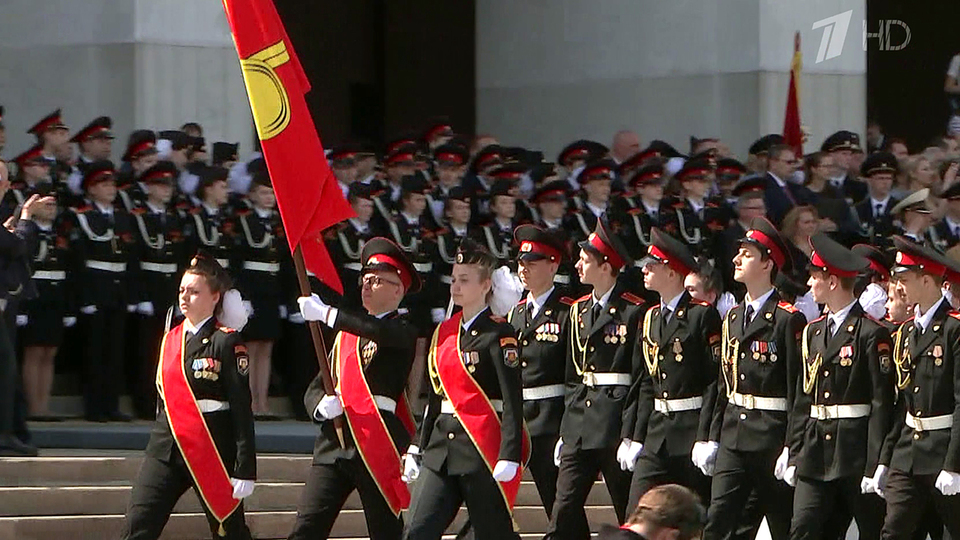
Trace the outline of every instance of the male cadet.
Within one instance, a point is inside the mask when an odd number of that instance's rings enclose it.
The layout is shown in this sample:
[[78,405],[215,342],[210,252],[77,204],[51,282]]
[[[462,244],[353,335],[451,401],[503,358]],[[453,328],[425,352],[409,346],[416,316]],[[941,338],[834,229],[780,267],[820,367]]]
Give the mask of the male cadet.
[[519,246],[518,275],[528,293],[507,315],[507,319],[517,332],[523,385],[524,416],[531,439],[531,455],[527,465],[530,470],[548,518],[552,512],[555,499],[558,470],[553,457],[553,452],[559,437],[564,408],[565,353],[569,347],[569,312],[573,299],[563,295],[564,291],[554,286],[554,277],[564,256],[564,246],[557,237],[533,225],[522,225],[516,229],[515,238]]
[[[872,479],[879,460],[883,441],[890,428],[894,401],[894,382],[892,372],[892,344],[889,333],[880,323],[866,315],[854,294],[856,276],[870,267],[869,261],[823,234],[813,235],[809,283],[814,301],[827,305],[828,314],[806,325],[801,340],[802,375],[796,388],[789,453],[791,466],[785,471],[784,480],[796,486],[790,539],[835,538],[845,533],[849,521],[843,507],[855,517],[860,539],[878,539],[883,521],[883,500],[868,494],[875,491]],[[837,515],[842,515],[841,530],[829,530],[829,525]]]
[[489,192],[492,186],[493,180],[490,173],[504,162],[504,148],[495,143],[483,148],[476,154],[471,162],[468,172],[463,181],[463,186],[471,198],[472,203],[471,210],[471,223],[476,224],[484,224],[490,217],[490,209]]
[[672,204],[673,208],[669,218],[671,222],[669,229],[688,246],[693,254],[712,260],[719,256],[719,233],[726,229],[731,219],[731,210],[721,201],[710,198],[709,194],[714,182],[716,159],[710,155],[701,155],[687,160],[675,176],[682,188],[682,198]]
[[642,361],[636,353],[637,331],[645,309],[643,300],[628,292],[617,279],[620,270],[631,262],[624,246],[610,230],[606,217],[598,220],[596,231],[579,244],[580,252],[576,267],[583,285],[592,287],[592,292],[576,301],[571,308],[565,370],[566,391],[564,412],[554,458],[559,467],[556,498],[546,538],[584,540],[590,537],[584,506],[588,495],[601,470],[620,524],[625,521],[630,479],[618,462],[618,448],[623,448],[634,430],[631,420],[636,417],[636,398],[629,390],[641,371]]
[[384,158],[384,164],[386,176],[386,182],[381,192],[373,199],[376,211],[373,221],[378,229],[387,230],[390,222],[394,220],[396,214],[400,209],[401,198],[403,190],[402,182],[405,177],[414,176],[416,172],[416,168],[414,160],[418,149],[416,144],[406,138],[388,144]]
[[862,152],[859,142],[859,136],[855,133],[845,130],[841,130],[830,135],[822,142],[821,151],[833,155],[835,162],[835,170],[830,179],[831,184],[841,192],[851,206],[867,197],[868,190],[866,185],[858,179],[853,178],[849,176],[850,165],[855,152]]
[[218,264],[229,272],[232,270],[231,260],[236,242],[235,232],[228,211],[229,192],[227,187],[228,169],[216,165],[206,169],[202,175],[196,193],[201,203],[189,211],[186,218],[185,229],[189,234],[187,240],[192,244],[183,252],[189,254],[203,250],[211,256],[217,259]]
[[[337,268],[342,283],[349,284],[357,283],[361,277],[363,264],[361,258],[362,249],[366,242],[375,237],[380,236],[380,231],[375,228],[371,221],[375,212],[373,200],[374,195],[372,186],[355,181],[350,187],[347,198],[356,215],[326,232],[326,244],[331,257]],[[362,305],[360,291],[356,291],[351,287],[345,287],[341,307],[358,310]]]
[[572,214],[568,219],[567,228],[578,242],[586,240],[593,232],[600,217],[606,213],[608,208],[614,171],[616,167],[611,159],[600,159],[590,162],[582,168],[577,178],[584,195],[581,200],[580,209]]
[[111,158],[113,137],[111,117],[102,116],[95,119],[76,133],[69,141],[78,144],[79,155],[75,165],[67,181],[67,187],[72,194],[77,195],[81,194],[81,186],[84,170],[92,162]]
[[68,146],[68,139],[69,135],[68,128],[62,120],[61,109],[58,109],[46,116],[28,129],[27,133],[35,136],[39,145],[43,146],[43,155],[53,166],[63,152],[63,148]]
[[950,308],[941,288],[950,261],[931,248],[898,236],[893,239],[897,250],[894,274],[898,289],[904,292],[908,302],[915,305],[914,316],[901,325],[893,339],[893,361],[899,393],[892,428],[886,438],[877,470],[873,478],[875,490],[886,498],[886,515],[880,538],[909,538],[921,523],[922,507],[931,501],[952,539],[960,537],[960,481],[960,378],[957,362],[960,355],[960,314]]
[[348,145],[344,145],[332,149],[327,156],[328,161],[340,187],[344,197],[347,197],[350,187],[357,179],[356,156],[356,149]]
[[930,193],[929,188],[924,188],[913,193],[906,197],[895,206],[891,212],[899,222],[899,233],[912,241],[923,244],[932,244],[929,231],[932,220],[931,211],[928,201]]
[[[401,249],[386,239],[377,237],[364,244],[361,256],[363,266],[361,283],[364,313],[328,306],[315,295],[298,299],[305,320],[318,320],[338,331],[332,350],[333,368],[339,374],[337,395],[325,395],[319,375],[313,380],[304,397],[305,407],[314,420],[322,425],[316,441],[312,465],[303,491],[291,540],[327,538],[342,507],[355,488],[359,493],[370,537],[375,540],[400,539],[403,526],[399,512],[409,504],[410,496],[401,477],[401,454],[410,442],[410,432],[405,422],[404,389],[413,361],[418,331],[398,307],[405,294],[421,287],[418,274]],[[332,420],[343,415],[343,435],[347,442],[342,448]]]
[[560,267],[554,277],[554,282],[565,287],[572,296],[579,296],[582,288],[578,280],[577,272],[572,261],[573,246],[570,232],[564,228],[564,217],[566,213],[569,184],[562,180],[557,179],[540,184],[531,198],[531,203],[535,206],[537,218],[534,224],[549,233],[557,237],[563,248],[564,257],[561,261]]
[[136,208],[131,213],[135,225],[136,257],[140,268],[128,269],[136,278],[138,285],[136,303],[137,329],[140,357],[132,367],[137,390],[133,396],[136,412],[141,419],[150,419],[156,415],[156,366],[168,308],[172,306],[177,297],[180,264],[186,264],[187,254],[184,249],[183,225],[177,213],[170,208],[177,171],[172,162],[160,161],[141,175],[140,180],[146,185],[147,195],[144,205]]
[[660,304],[652,307],[644,317],[638,347],[644,366],[632,392],[639,393],[637,405],[626,417],[629,421],[618,457],[623,468],[633,471],[628,505],[633,508],[645,492],[655,485],[666,483],[678,483],[696,491],[704,501],[709,499],[710,481],[692,460],[691,453],[707,443],[716,394],[721,327],[719,313],[710,304],[692,299],[684,285],[685,277],[698,269],[698,264],[686,245],[655,228],[643,270],[645,288],[660,295]]
[[434,324],[440,323],[444,320],[450,301],[450,292],[449,287],[452,283],[452,270],[455,263],[457,250],[462,240],[468,237],[479,242],[479,236],[474,227],[470,224],[471,198],[464,188],[456,186],[447,191],[445,199],[443,227],[435,234],[436,252],[433,263],[433,270],[437,280],[437,288],[432,297],[431,318]]
[[469,152],[463,145],[448,143],[437,147],[433,152],[433,164],[436,175],[437,186],[427,195],[428,209],[432,220],[431,227],[435,230],[441,229],[445,224],[445,203],[451,190],[460,186],[466,169],[466,164],[469,158]]
[[108,160],[91,163],[84,176],[82,186],[90,204],[73,209],[73,217],[65,225],[71,252],[74,256],[72,273],[82,321],[86,329],[86,340],[84,349],[85,415],[88,420],[100,422],[113,420],[126,421],[130,418],[119,411],[119,392],[123,379],[123,338],[128,308],[135,305],[135,285],[131,270],[135,260],[135,247],[134,226],[128,213],[114,207],[117,192],[113,164]]
[[735,530],[743,516],[741,512],[753,490],[757,493],[760,513],[765,514],[773,540],[786,539],[789,532],[792,503],[792,493],[788,486],[778,480],[786,466],[789,421],[801,368],[797,338],[806,323],[804,316],[791,305],[783,300],[774,285],[776,275],[790,271],[792,266],[787,244],[770,222],[758,217],[740,241],[738,254],[734,258],[734,279],[746,287],[745,299],[725,315],[719,347],[721,366],[716,403],[708,442],[694,450],[694,458],[707,473],[713,468],[712,492],[704,538],[722,539]]
[[135,207],[143,204],[146,198],[146,187],[140,180],[140,176],[158,162],[159,158],[156,144],[157,140],[155,132],[148,130],[135,130],[129,137],[127,146],[123,156],[122,160],[130,164],[130,170],[121,179],[121,184],[118,194],[124,208],[128,213]]
[[389,223],[390,239],[402,249],[418,273],[423,284],[421,290],[407,295],[404,304],[410,311],[411,320],[420,329],[422,338],[431,335],[434,328],[430,318],[431,296],[435,290],[432,259],[433,247],[433,239],[424,226],[423,216],[426,208],[426,194],[429,190],[428,182],[419,175],[409,175],[402,178],[402,187],[398,205],[398,212]]
[[508,265],[512,266],[516,256],[516,246],[513,240],[513,232],[517,226],[515,198],[512,194],[514,184],[512,180],[504,179],[496,179],[489,193],[490,200],[491,222],[481,227],[481,235],[484,247],[498,260],[500,265]]
[[945,200],[945,214],[943,218],[935,224],[931,231],[935,243],[940,249],[945,251],[960,243],[960,183],[955,183],[941,193],[941,198]]
[[895,233],[892,210],[900,201],[890,195],[894,177],[898,171],[898,163],[895,157],[887,152],[877,152],[869,156],[864,162],[861,168],[861,175],[866,181],[868,188],[868,195],[854,206],[861,226],[869,244],[888,248],[892,247],[889,239]]

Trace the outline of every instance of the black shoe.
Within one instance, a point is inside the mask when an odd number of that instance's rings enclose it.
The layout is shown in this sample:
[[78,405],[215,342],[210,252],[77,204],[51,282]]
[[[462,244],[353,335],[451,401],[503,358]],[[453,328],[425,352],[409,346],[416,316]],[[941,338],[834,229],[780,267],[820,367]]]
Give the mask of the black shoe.
[[38,455],[38,451],[36,447],[25,443],[14,436],[9,434],[0,435],[0,456],[34,457]]
[[115,422],[130,422],[134,419],[129,415],[120,411],[114,411],[106,416],[106,421]]

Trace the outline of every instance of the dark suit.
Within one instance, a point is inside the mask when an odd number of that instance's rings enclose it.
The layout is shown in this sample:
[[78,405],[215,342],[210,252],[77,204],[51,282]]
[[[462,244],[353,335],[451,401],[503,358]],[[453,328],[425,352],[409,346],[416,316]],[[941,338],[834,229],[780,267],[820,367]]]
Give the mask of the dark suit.
[[[822,538],[825,532],[835,535],[844,531],[824,531],[824,522],[832,514],[838,500],[842,500],[855,517],[861,538],[879,538],[883,517],[883,506],[880,497],[860,494],[860,478],[872,477],[879,461],[882,444],[891,424],[893,405],[892,343],[888,332],[882,325],[866,316],[856,301],[852,309],[833,336],[829,336],[827,316],[818,319],[805,327],[803,341],[807,345],[803,355],[804,374],[797,387],[791,448],[791,462],[797,465],[797,482],[791,538]],[[813,416],[817,406],[869,405],[869,415],[854,418],[822,418]]]
[[[631,421],[631,439],[644,445],[633,474],[628,505],[633,508],[645,492],[656,485],[664,483],[678,483],[696,491],[704,501],[709,499],[710,482],[691,461],[691,452],[695,441],[709,441],[711,419],[716,398],[719,348],[721,325],[719,314],[713,306],[692,299],[685,291],[668,321],[663,320],[662,305],[654,306],[645,317],[639,344],[646,364],[633,391],[638,393],[638,403]],[[662,411],[663,403],[681,399],[693,399],[702,398],[701,407],[679,411]]]
[[892,197],[886,203],[880,216],[876,217],[872,199],[867,197],[854,205],[861,227],[862,233],[865,237],[866,242],[877,247],[881,250],[892,247],[891,236],[898,233],[894,224],[894,216],[889,212],[900,201]]
[[[183,361],[186,374],[202,373],[216,377],[186,377],[196,400],[211,400],[229,403],[229,409],[202,414],[204,421],[229,476],[238,479],[255,480],[257,475],[254,424],[245,363],[239,359],[245,354],[239,332],[221,327],[215,318],[211,318],[192,336],[184,329],[187,334]],[[145,540],[158,538],[181,495],[192,486],[196,489],[192,476],[170,428],[164,403],[161,398],[155,423],[145,452],[146,456],[132,491],[122,536],[124,540]],[[219,524],[204,506],[213,538],[250,539],[250,533],[244,522],[243,504],[223,524],[227,536],[218,536]],[[220,362],[219,372],[209,367],[195,371],[194,359],[213,358]]]
[[507,318],[514,328],[518,337],[523,389],[528,396],[539,393],[552,394],[551,387],[559,391],[555,397],[524,397],[524,417],[531,439],[531,454],[528,464],[547,516],[551,515],[555,498],[558,469],[553,460],[553,452],[560,433],[560,426],[564,409],[565,354],[569,346],[569,312],[573,299],[563,296],[561,289],[555,288],[534,317],[530,315],[531,306],[525,298],[509,312]]
[[[409,522],[403,538],[410,540],[438,540],[455,517],[461,503],[465,503],[477,538],[516,538],[510,512],[503,501],[499,485],[492,477],[491,470],[457,417],[440,411],[445,395],[433,368],[431,368],[431,387],[428,404],[417,438],[422,454],[422,464],[419,478],[413,488],[411,507],[408,513]],[[523,421],[521,375],[518,363],[511,367],[507,357],[517,352],[512,344],[501,348],[502,339],[515,339],[514,328],[503,319],[495,316],[486,307],[466,330],[459,328],[459,351],[463,353],[476,352],[471,375],[488,399],[502,401],[500,442],[498,460],[522,463]]]
[[[945,497],[933,486],[940,471],[960,472],[960,385],[960,371],[955,364],[960,352],[960,315],[943,298],[927,328],[921,333],[912,318],[903,323],[894,338],[894,360],[899,392],[892,428],[884,442],[879,462],[890,467],[886,490],[887,513],[881,534],[883,538],[906,537],[913,533],[923,514],[916,509],[931,500],[952,538],[960,538],[960,496]],[[945,429],[914,429],[905,422],[908,414],[923,421],[940,416],[952,416],[952,427]]]
[[[720,443],[713,479],[707,525],[703,538],[723,538],[736,528],[743,507],[752,491],[756,490],[760,509],[767,518],[772,538],[787,538],[792,507],[792,494],[788,486],[774,477],[774,465],[788,442],[788,416],[793,406],[801,364],[797,339],[806,322],[804,316],[787,303],[781,303],[779,294],[775,290],[744,328],[746,303],[740,303],[728,312],[724,322],[721,346],[721,370],[709,439]],[[747,396],[770,398],[781,401],[773,406],[752,402]]]
[[[570,345],[566,352],[565,378],[566,384],[565,408],[560,428],[562,442],[556,499],[546,539],[585,539],[590,536],[583,504],[601,470],[619,522],[626,521],[626,501],[629,489],[629,475],[621,470],[616,460],[616,451],[622,440],[630,438],[636,416],[636,395],[630,393],[630,385],[636,383],[643,362],[636,349],[637,333],[646,305],[640,298],[626,291],[619,282],[612,290],[606,304],[595,317],[593,294],[578,299],[570,309]],[[609,382],[596,379],[610,377]]]
[[18,374],[16,348],[16,327],[14,322],[19,300],[30,300],[36,297],[37,291],[30,277],[29,257],[37,249],[38,237],[36,224],[26,219],[18,222],[14,233],[0,226],[0,296],[5,304],[3,309],[4,323],[0,329],[0,435],[16,435],[22,442],[29,442],[30,436],[26,426],[26,410],[24,398],[20,385],[22,380]]
[[790,210],[796,206],[807,204],[811,202],[810,192],[804,187],[784,179],[780,179],[786,184],[782,188],[771,173],[766,173],[767,185],[764,191],[764,197],[766,205],[768,219],[779,228],[783,219]]
[[[655,215],[647,211],[639,197],[631,198],[624,197],[612,199],[611,204],[610,215],[618,231],[618,235],[633,260],[638,261],[642,260],[647,254],[647,249],[651,242],[651,229],[655,227],[667,230],[672,234],[676,231],[670,229],[676,226],[675,220],[670,220],[668,215],[670,211],[665,204],[661,203]],[[621,271],[621,278],[628,287],[629,291],[651,302],[657,301],[657,296],[644,288],[642,273],[639,266],[631,265]]]
[[865,182],[861,181],[846,174],[839,189],[850,204],[855,204],[868,197],[868,188]]
[[[322,427],[315,443],[313,461],[299,505],[296,524],[289,539],[311,539],[328,537],[336,519],[348,496],[356,489],[362,501],[369,534],[375,539],[399,539],[402,531],[402,520],[394,515],[357,451],[352,433],[344,417],[343,435],[346,442],[345,448],[341,447],[332,421],[318,420],[313,413],[325,394],[320,376],[311,383],[303,398],[307,413]],[[334,329],[360,336],[359,347],[362,352],[371,342],[377,347],[369,358],[362,358],[365,379],[372,395],[386,397],[399,404],[403,398],[406,382],[412,365],[416,341],[416,330],[405,316],[395,311],[380,318],[339,311]],[[411,438],[395,412],[381,410],[381,416],[399,453],[404,453]]]
[[956,230],[952,230],[945,217],[935,223],[930,229],[930,233],[935,247],[941,251],[945,251],[960,243],[960,235],[956,234]]

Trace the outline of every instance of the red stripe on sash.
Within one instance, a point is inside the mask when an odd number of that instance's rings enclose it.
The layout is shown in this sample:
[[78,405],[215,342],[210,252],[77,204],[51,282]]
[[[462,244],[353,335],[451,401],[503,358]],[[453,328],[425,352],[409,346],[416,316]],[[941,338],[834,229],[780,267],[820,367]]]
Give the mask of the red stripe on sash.
[[[498,459],[501,440],[501,422],[496,411],[484,392],[466,368],[462,360],[459,341],[462,313],[459,313],[439,325],[435,333],[431,354],[435,355],[436,371],[445,394],[456,410],[456,415],[486,463],[491,473]],[[510,482],[498,482],[508,508],[512,511],[521,482],[523,464]],[[530,450],[530,441],[523,426],[522,463],[527,461]]]
[[229,475],[209,431],[189,383],[184,362],[185,329],[182,323],[166,333],[162,342],[157,379],[158,389],[165,405],[166,414],[170,428],[194,481],[198,493],[215,518],[222,524],[240,505],[240,501],[233,498],[233,489]]
[[401,510],[408,508],[410,501],[410,494],[406,485],[401,478],[401,463],[399,454],[367,383],[360,360],[359,341],[358,336],[340,331],[337,340],[339,375],[338,383],[340,398],[349,427],[358,451],[381,493],[395,515],[399,515]]

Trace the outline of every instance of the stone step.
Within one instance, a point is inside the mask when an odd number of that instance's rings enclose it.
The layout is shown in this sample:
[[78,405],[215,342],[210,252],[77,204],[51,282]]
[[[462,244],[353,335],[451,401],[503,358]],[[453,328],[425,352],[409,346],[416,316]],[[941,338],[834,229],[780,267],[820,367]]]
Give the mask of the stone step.
[[[76,516],[121,514],[125,512],[132,488],[127,485],[108,486],[32,487],[10,487],[0,488],[0,517],[33,516]],[[245,500],[245,509],[254,512],[278,512],[296,510],[304,484],[277,482],[258,482],[255,492]],[[541,500],[534,484],[528,481],[521,484],[516,503],[517,507],[541,508]],[[180,500],[175,508],[175,513],[198,513],[203,511],[194,493],[187,492]],[[602,483],[596,483],[591,491],[586,504],[590,506],[609,505],[609,497]],[[358,495],[355,491],[346,502],[343,510],[361,510],[362,506]]]
[[[73,540],[116,538],[121,533],[124,517],[118,513],[109,515],[46,517],[0,517],[0,540],[46,540],[52,538],[69,538]],[[254,537],[261,539],[285,539],[292,527],[296,512],[251,512],[245,517]],[[165,540],[208,540],[210,535],[205,516],[199,513],[181,513],[172,515],[161,538]],[[330,538],[366,538],[366,527],[362,511],[354,510],[341,512]],[[546,516],[541,508],[524,507],[515,509],[514,518],[522,534],[535,536],[545,531],[547,524]],[[617,521],[611,507],[587,506],[585,510],[592,529],[596,530],[600,524],[612,524]],[[462,509],[448,531],[452,533],[459,529],[466,517],[466,511]]]

